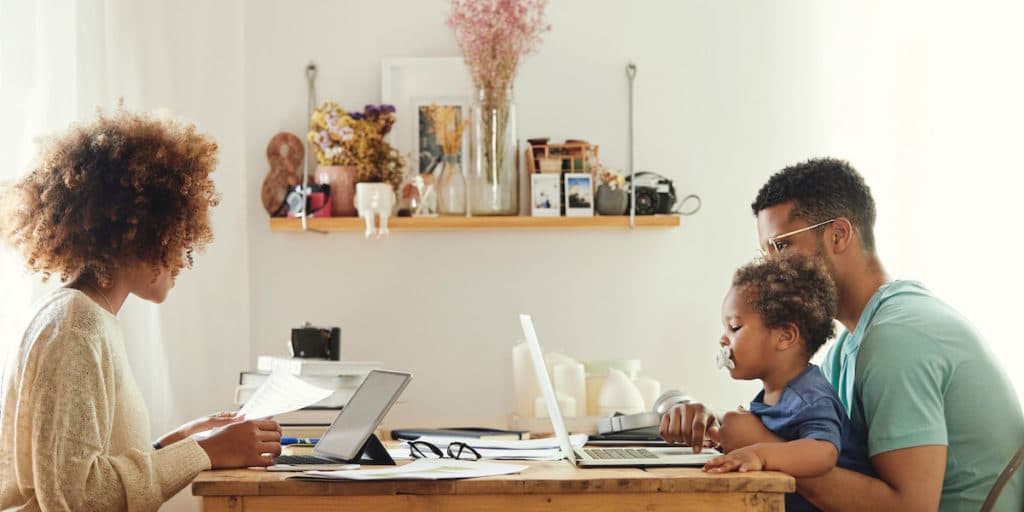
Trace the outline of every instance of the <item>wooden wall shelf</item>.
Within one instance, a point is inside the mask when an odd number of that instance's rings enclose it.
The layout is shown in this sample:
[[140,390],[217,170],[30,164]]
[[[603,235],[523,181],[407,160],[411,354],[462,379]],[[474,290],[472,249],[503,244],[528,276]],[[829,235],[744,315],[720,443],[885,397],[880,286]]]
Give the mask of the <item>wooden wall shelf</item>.
[[[393,217],[389,219],[388,226],[393,231],[440,231],[463,230],[554,230],[629,229],[629,216],[553,217],[511,216],[505,217],[440,217]],[[364,220],[356,217],[310,218],[308,224],[309,228],[327,232],[340,231],[362,232],[365,228]],[[652,216],[636,216],[636,227],[641,228],[672,228],[680,226],[680,217],[675,215],[656,215]],[[271,218],[270,223],[271,231],[286,232],[297,232],[302,230],[300,218]]]

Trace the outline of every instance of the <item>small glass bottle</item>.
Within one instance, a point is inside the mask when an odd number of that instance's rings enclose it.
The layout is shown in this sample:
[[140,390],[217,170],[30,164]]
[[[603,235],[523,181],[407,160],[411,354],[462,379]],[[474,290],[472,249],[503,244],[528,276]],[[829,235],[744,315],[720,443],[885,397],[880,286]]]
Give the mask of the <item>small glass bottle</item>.
[[444,155],[442,168],[437,185],[437,206],[439,214],[452,216],[457,215],[466,215],[466,183],[457,155]]

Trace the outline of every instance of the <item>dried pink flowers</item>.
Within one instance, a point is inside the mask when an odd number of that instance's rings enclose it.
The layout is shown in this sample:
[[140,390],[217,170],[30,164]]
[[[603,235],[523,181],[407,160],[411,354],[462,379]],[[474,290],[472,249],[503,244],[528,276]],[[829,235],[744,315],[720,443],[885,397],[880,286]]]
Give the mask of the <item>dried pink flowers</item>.
[[547,0],[451,0],[451,12],[446,24],[454,31],[475,86],[492,94],[500,94],[511,87],[521,58],[538,50],[541,42],[541,35],[552,28],[543,20]]

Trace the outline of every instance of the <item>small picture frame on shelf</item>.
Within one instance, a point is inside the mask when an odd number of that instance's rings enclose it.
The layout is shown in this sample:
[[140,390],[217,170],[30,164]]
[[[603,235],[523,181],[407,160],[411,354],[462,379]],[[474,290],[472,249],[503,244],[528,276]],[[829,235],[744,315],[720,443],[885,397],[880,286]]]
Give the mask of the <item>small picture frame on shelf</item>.
[[[433,104],[460,107],[464,119],[468,119],[470,105],[475,89],[462,57],[438,57],[418,58],[395,58],[383,59],[381,63],[381,103],[391,104],[397,109],[395,124],[389,136],[392,144],[402,155],[414,155],[407,164],[417,171],[429,169],[431,152],[426,155],[421,154],[421,106]],[[464,166],[468,162],[467,152],[462,150],[461,162]],[[468,128],[464,134],[464,148],[468,148]],[[436,77],[445,77],[441,81]]]
[[560,174],[545,174],[535,173],[531,175],[531,215],[537,217],[559,217],[561,205],[560,202]]
[[[457,98],[415,98],[416,119],[415,132],[413,139],[413,153],[416,159],[410,164],[416,166],[420,174],[438,175],[444,155],[429,113],[431,106],[450,112],[456,125],[469,117],[469,110],[468,105]],[[456,161],[461,169],[465,160],[463,156],[468,145],[469,130],[464,130],[461,139],[460,148],[456,156]]]
[[593,216],[594,208],[594,197],[592,175],[588,173],[567,173],[564,175],[565,185],[565,195],[566,217],[588,217]]

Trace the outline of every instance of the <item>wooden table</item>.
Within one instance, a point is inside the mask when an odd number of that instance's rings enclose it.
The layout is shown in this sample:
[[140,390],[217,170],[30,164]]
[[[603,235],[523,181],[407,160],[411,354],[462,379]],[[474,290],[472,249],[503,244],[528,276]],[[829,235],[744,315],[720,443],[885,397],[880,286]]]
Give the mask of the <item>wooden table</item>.
[[533,511],[584,512],[741,510],[746,511],[784,511],[784,493],[795,491],[795,480],[788,475],[772,472],[709,474],[693,468],[633,469],[579,469],[567,462],[517,462],[531,467],[517,475],[460,480],[354,481],[315,482],[284,480],[290,473],[275,473],[258,470],[224,470],[203,472],[192,484],[192,494],[203,497],[203,510],[207,512],[322,511],[407,512],[426,511]]

